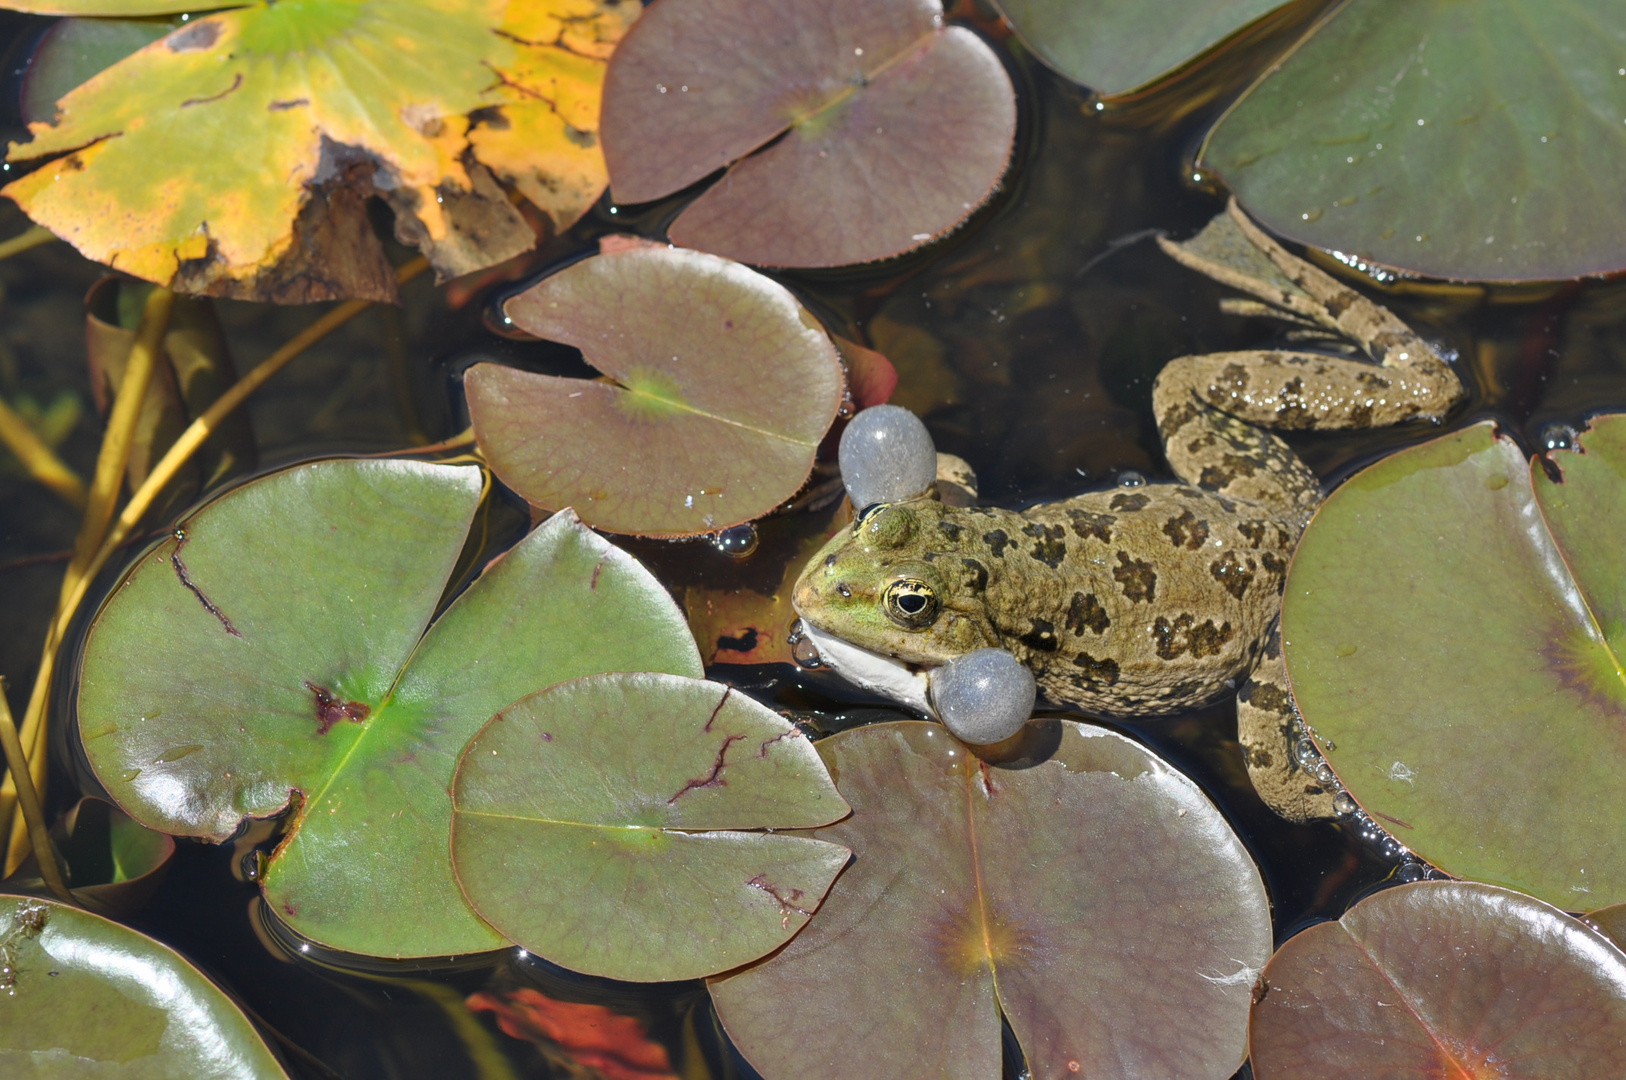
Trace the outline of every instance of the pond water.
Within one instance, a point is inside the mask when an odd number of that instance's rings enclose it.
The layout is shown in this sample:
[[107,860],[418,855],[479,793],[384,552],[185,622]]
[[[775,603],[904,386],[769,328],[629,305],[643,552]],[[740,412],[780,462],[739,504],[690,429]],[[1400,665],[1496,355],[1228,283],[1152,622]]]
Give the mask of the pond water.
[[[1152,378],[1172,356],[1247,347],[1269,339],[1266,324],[1219,314],[1220,288],[1173,264],[1148,240],[1155,230],[1189,236],[1222,206],[1222,196],[1193,175],[1188,160],[1203,130],[1256,69],[1254,56],[1240,51],[1130,105],[1105,108],[1004,42],[1023,105],[1017,159],[997,199],[950,238],[897,261],[835,272],[778,274],[835,332],[864,338],[890,357],[901,374],[895,400],[924,416],[940,449],[965,457],[979,474],[984,501],[1012,507],[1112,484],[1124,471],[1166,477],[1149,411]],[[300,946],[263,915],[242,855],[272,842],[270,825],[221,848],[184,842],[161,890],[131,922],[181,950],[279,1034],[294,1075],[359,1079],[404,1077],[490,1078],[588,1075],[566,1058],[500,1032],[489,1010],[470,1012],[464,999],[532,988],[556,999],[603,1004],[641,1020],[684,1078],[754,1076],[719,1034],[701,985],[635,986],[576,976],[516,952],[438,963],[365,963]],[[418,280],[407,289],[403,310],[373,310],[333,335],[256,394],[249,407],[263,469],[322,455],[392,450],[445,437],[465,426],[459,374],[481,358],[564,374],[587,371],[570,349],[496,334],[487,313],[519,280],[448,291]],[[1529,448],[1561,440],[1591,414],[1626,406],[1626,281],[1506,289],[1405,282],[1367,285],[1411,325],[1455,354],[1471,398],[1446,423],[1454,428],[1491,416]],[[1236,746],[1234,705],[1149,722],[1109,722],[1191,774],[1219,805],[1259,860],[1273,899],[1278,942],[1382,884],[1396,867],[1339,825],[1287,826],[1267,811],[1249,789]],[[82,475],[90,470],[99,437],[84,360],[81,299],[102,270],[55,243],[0,263],[0,395],[59,411],[71,429],[59,451]],[[21,711],[77,517],[8,463],[0,463],[0,661],[14,710]],[[712,674],[824,731],[899,715],[830,676],[785,665],[717,665]],[[793,544],[775,541],[775,523],[749,559],[731,559],[706,543],[628,543],[675,592],[702,586],[773,588]],[[1331,483],[1384,453],[1442,430],[1418,424],[1388,431],[1292,437],[1293,446]],[[623,230],[656,236],[684,199],[630,212],[604,204],[536,257],[525,278],[594,248],[598,236]],[[218,308],[242,371],[308,324],[315,312],[221,301]],[[89,775],[59,763],[51,779],[50,804],[65,809]],[[512,500],[498,508],[493,546],[513,540],[526,518]],[[37,21],[8,19],[0,30],[19,42],[36,32]],[[70,715],[72,665],[64,665],[56,716]],[[11,207],[0,213],[0,237],[21,232],[28,223]],[[60,731],[53,760],[74,761]]]

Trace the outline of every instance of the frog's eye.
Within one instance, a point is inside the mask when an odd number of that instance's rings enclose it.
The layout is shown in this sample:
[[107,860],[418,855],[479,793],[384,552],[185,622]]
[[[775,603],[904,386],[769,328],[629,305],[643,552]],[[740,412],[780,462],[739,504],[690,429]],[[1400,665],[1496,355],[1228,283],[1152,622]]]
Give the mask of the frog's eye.
[[891,621],[903,628],[911,630],[923,629],[933,623],[938,613],[940,605],[934,590],[925,582],[917,578],[903,578],[892,582],[886,587],[881,598],[883,611]]

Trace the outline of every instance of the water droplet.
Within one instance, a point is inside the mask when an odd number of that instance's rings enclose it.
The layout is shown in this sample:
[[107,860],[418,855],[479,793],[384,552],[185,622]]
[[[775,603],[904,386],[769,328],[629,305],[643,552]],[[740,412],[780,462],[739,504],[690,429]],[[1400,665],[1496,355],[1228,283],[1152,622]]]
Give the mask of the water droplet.
[[1007,651],[995,648],[984,648],[968,653],[932,670],[930,677],[931,700],[949,731],[964,742],[976,745],[995,743],[1015,735],[1031,716],[1036,696],[1036,685],[1033,673]]
[[1331,784],[1336,782],[1337,777],[1330,765],[1324,760],[1320,760],[1311,771],[1316,780],[1323,784]]
[[1332,803],[1335,813],[1341,816],[1348,816],[1354,813],[1358,808],[1357,804],[1347,791],[1341,791],[1334,798]]
[[928,431],[916,415],[900,406],[880,405],[860,411],[842,433],[838,453],[840,471],[854,508],[912,498],[924,494],[936,479],[936,451]]
[[263,877],[267,863],[265,853],[256,849],[244,854],[240,862],[241,873],[244,879],[249,882],[259,882]]
[[203,745],[189,744],[171,748],[163,752],[153,760],[155,764],[175,762],[204,749]]
[[1147,485],[1147,478],[1136,470],[1122,470],[1117,474],[1116,482],[1119,487],[1138,487]]
[[138,768],[135,768],[126,770],[121,773],[121,780],[126,783],[132,782],[141,774],[142,770]]
[[1486,488],[1490,490],[1500,490],[1506,487],[1509,481],[1507,476],[1503,474],[1497,473],[1486,477],[1484,483]]
[[1319,208],[1313,208],[1301,214],[1301,220],[1308,222],[1313,222],[1319,220],[1323,215],[1323,209]]
[[1354,655],[1357,651],[1357,646],[1352,643],[1340,643],[1335,648],[1335,652],[1338,657],[1348,657]]
[[1546,426],[1541,430],[1540,440],[1547,450],[1572,449],[1579,434],[1575,428],[1565,423],[1554,423]]
[[737,559],[747,558],[757,550],[759,538],[756,528],[749,522],[720,531],[711,538],[713,546],[724,555]]
[[1321,755],[1313,741],[1307,738],[1301,738],[1296,743],[1294,749],[1294,755],[1297,762],[1304,771],[1311,772],[1322,760]]

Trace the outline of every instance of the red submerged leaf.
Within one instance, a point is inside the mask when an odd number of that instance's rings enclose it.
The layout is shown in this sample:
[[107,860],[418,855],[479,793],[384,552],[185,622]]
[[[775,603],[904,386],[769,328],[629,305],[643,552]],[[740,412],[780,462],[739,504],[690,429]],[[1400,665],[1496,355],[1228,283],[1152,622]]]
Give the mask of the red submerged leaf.
[[511,1037],[559,1047],[580,1064],[597,1070],[608,1080],[677,1080],[666,1048],[648,1037],[639,1019],[614,1012],[606,1006],[555,1000],[532,988],[520,988],[502,997],[477,992],[465,1000],[470,1011],[492,1011],[501,1030]]

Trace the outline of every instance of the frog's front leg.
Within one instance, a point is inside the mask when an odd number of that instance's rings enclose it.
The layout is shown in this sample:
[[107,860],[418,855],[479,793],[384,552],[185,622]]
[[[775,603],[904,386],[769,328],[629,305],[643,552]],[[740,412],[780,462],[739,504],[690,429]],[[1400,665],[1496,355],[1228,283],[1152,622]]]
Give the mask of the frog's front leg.
[[1289,692],[1278,624],[1273,623],[1256,665],[1240,689],[1237,697],[1238,733],[1243,759],[1252,783],[1262,800],[1278,815],[1298,824],[1337,816],[1333,803],[1335,793],[1305,770],[1296,750],[1304,731]]

